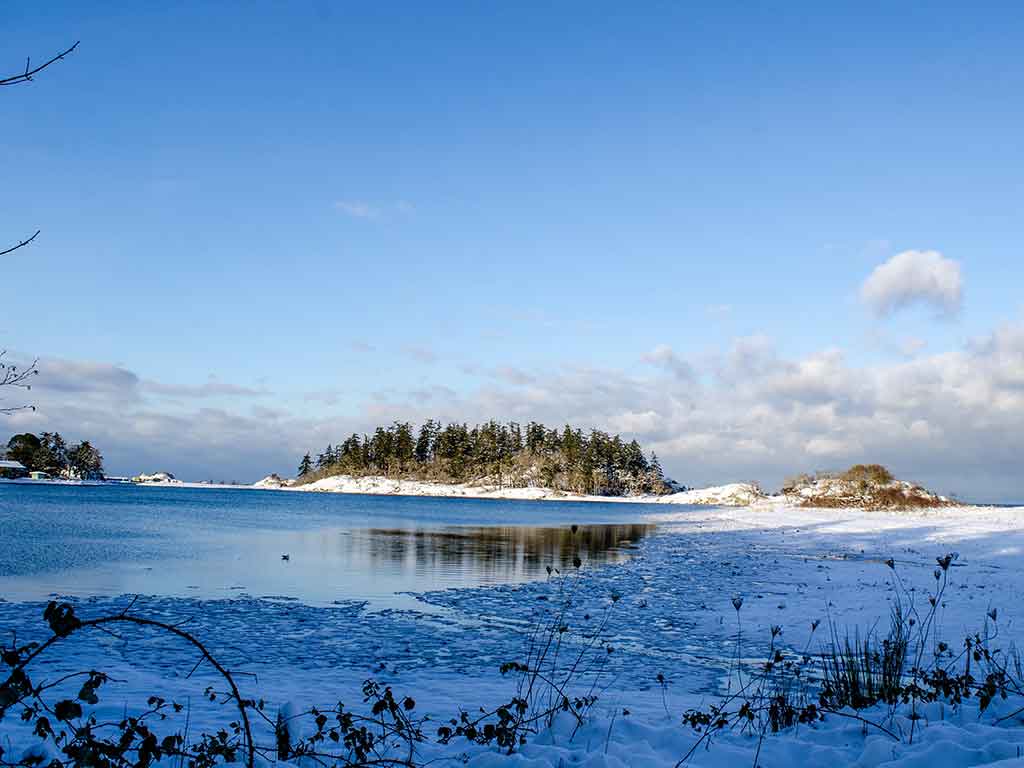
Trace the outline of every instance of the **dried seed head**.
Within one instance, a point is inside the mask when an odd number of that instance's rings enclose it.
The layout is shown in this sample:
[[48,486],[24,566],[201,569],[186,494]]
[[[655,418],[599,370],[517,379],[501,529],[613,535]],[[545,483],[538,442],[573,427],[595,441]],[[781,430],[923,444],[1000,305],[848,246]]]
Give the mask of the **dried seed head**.
[[993,621],[997,621],[997,617],[998,613],[997,608],[992,608],[987,613],[988,617]]
[[936,581],[938,581],[941,577],[941,570],[937,568],[932,572]]
[[885,561],[885,565],[889,567],[890,569],[894,570],[895,568],[895,564],[894,559],[890,558],[886,560]]
[[820,624],[820,619],[816,619],[811,622],[811,624],[812,634],[817,629]]
[[781,626],[777,625],[772,625],[770,629],[772,637],[774,638],[781,634],[782,630]]
[[732,604],[735,609],[738,613],[743,604],[743,596],[737,595],[732,597]]

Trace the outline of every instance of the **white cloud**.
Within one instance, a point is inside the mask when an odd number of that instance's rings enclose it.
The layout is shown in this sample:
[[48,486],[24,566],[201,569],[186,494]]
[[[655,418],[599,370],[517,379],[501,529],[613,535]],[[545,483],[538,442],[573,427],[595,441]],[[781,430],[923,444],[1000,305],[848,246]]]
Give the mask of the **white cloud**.
[[661,344],[643,356],[644,362],[663,368],[680,380],[692,380],[695,376],[695,371],[689,363],[679,357],[669,345]]
[[901,340],[898,344],[898,349],[901,354],[906,357],[913,357],[924,350],[927,346],[927,341],[916,337],[908,337]]
[[955,314],[959,309],[962,301],[963,283],[959,262],[944,257],[938,251],[919,251],[909,250],[897,254],[873,270],[861,288],[861,297],[879,316],[886,316],[905,307],[915,304],[925,304],[944,314]]
[[[37,410],[20,412],[0,422],[0,427],[11,431],[59,431],[70,440],[89,439],[102,450],[109,470],[116,474],[165,469],[192,479],[248,479],[258,468],[280,466],[285,456],[291,464],[288,437],[268,427],[281,413],[256,404],[249,412],[196,405],[217,397],[234,403],[270,393],[225,382],[212,375],[200,384],[172,384],[145,379],[125,367],[102,362],[43,358],[29,398]],[[276,446],[271,434],[279,434],[281,440]]]
[[409,217],[416,213],[416,207],[408,201],[402,199],[392,203],[373,203],[358,199],[336,200],[333,205],[334,209],[350,217],[369,220],[386,218]]
[[[401,410],[403,418],[536,419],[556,424],[568,422],[635,435],[648,450],[656,450],[669,471],[681,481],[695,485],[756,478],[770,488],[794,472],[836,468],[862,461],[880,461],[902,476],[977,500],[1022,500],[1017,456],[1024,450],[1024,324],[1010,324],[960,349],[868,366],[852,365],[840,349],[829,349],[792,359],[781,356],[764,335],[739,339],[716,361],[696,371],[700,385],[672,377],[638,378],[614,369],[567,368],[552,372],[534,372],[528,385],[516,386],[514,382],[488,383],[475,392],[431,402],[426,411],[396,394],[377,404],[381,418]],[[664,348],[655,358],[672,360]]]
[[[267,401],[242,396],[222,408],[196,407],[202,400],[191,399],[171,406],[132,370],[96,362],[48,361],[32,394],[39,411],[18,413],[6,421],[11,431],[57,429],[72,439],[94,439],[118,472],[165,468],[191,478],[221,477],[254,480],[270,471],[291,472],[300,454],[395,419],[422,421],[540,420],[551,425],[571,424],[619,432],[656,451],[671,475],[688,485],[755,479],[772,488],[793,472],[835,468],[864,460],[888,464],[897,475],[975,500],[1023,502],[1019,464],[1024,448],[1024,322],[1009,323],[960,348],[867,366],[854,364],[837,348],[789,359],[765,336],[738,339],[717,359],[695,368],[695,381],[670,375],[636,376],[615,369],[565,366],[554,370],[478,369],[476,388],[453,390],[436,373],[404,389],[384,390],[365,402],[343,401],[345,416],[302,418],[285,410],[266,411]],[[667,346],[654,356],[671,370],[675,356]]]
[[828,437],[816,437],[808,440],[804,447],[806,453],[812,456],[828,457],[844,455],[844,453],[849,454],[851,448],[843,441]]
[[358,200],[339,200],[334,203],[334,208],[339,211],[353,218],[368,219],[373,219],[378,218],[381,214],[380,208],[364,201]]
[[258,389],[222,381],[215,376],[211,374],[205,382],[199,385],[183,384],[169,384],[157,381],[147,380],[142,381],[142,387],[148,392],[173,398],[241,397],[256,397],[268,394],[266,390]]

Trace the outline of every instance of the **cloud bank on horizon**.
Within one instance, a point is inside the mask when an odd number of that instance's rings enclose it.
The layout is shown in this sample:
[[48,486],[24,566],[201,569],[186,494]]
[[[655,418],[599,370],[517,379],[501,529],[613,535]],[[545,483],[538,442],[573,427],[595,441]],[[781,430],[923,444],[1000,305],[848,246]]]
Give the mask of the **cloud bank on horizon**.
[[[717,353],[693,359],[666,343],[637,351],[639,370],[564,365],[547,370],[466,367],[475,374],[472,384],[458,389],[440,384],[383,390],[352,413],[324,417],[287,408],[273,392],[210,378],[194,386],[169,385],[147,379],[125,367],[94,361],[42,359],[34,397],[38,410],[13,415],[8,430],[58,430],[75,439],[87,437],[104,449],[113,472],[168,470],[186,478],[251,481],[269,472],[289,473],[300,454],[392,420],[538,420],[554,424],[565,422],[629,434],[657,452],[674,478],[691,485],[755,479],[773,488],[789,473],[844,466],[858,461],[879,461],[904,476],[973,501],[1020,501],[1019,457],[1024,445],[1024,320],[1016,317],[958,348],[924,355],[918,345],[905,360],[857,365],[839,348],[827,348],[798,358],[785,357],[768,335],[742,336]],[[931,251],[905,251],[875,269],[863,285],[862,296],[871,307],[889,314],[919,301],[946,312],[959,306],[963,289],[959,264]],[[328,402],[322,393],[305,394],[315,405]]]

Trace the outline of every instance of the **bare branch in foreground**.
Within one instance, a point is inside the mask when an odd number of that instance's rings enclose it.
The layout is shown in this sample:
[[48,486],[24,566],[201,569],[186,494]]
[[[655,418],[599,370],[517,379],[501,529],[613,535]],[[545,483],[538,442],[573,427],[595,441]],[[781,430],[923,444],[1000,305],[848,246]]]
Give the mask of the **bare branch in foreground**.
[[39,235],[41,230],[37,230],[32,236],[7,249],[0,251],[0,256],[8,254],[30,244]]
[[[5,362],[6,350],[0,350],[0,387],[13,387],[31,391],[30,379],[38,374],[38,359],[23,368]],[[0,406],[0,414],[8,414],[27,409],[35,410],[33,406],[24,406],[6,407]]]
[[53,57],[39,66],[32,68],[29,57],[26,61],[25,69],[22,73],[4,78],[0,78],[0,86],[17,84],[32,81],[34,76],[56,62],[61,60],[74,51],[79,45],[80,41],[76,41],[71,47]]

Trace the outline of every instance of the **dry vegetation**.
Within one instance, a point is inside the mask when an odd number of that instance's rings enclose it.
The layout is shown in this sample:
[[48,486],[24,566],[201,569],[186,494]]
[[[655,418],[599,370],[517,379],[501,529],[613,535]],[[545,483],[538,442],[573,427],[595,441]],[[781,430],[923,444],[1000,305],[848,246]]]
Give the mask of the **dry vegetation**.
[[782,490],[785,495],[793,497],[799,506],[821,508],[845,508],[852,507],[877,510],[918,509],[948,506],[953,502],[916,484],[899,480],[884,466],[877,464],[857,464],[840,473],[830,472],[819,472],[812,476],[804,474],[787,480]]

